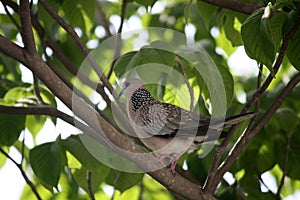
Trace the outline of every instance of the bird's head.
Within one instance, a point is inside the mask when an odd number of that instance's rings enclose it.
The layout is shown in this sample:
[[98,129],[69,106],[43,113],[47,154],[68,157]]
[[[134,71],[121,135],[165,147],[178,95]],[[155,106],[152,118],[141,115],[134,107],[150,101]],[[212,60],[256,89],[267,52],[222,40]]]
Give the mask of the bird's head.
[[122,85],[122,89],[118,96],[118,98],[119,98],[124,95],[126,98],[130,98],[134,92],[140,88],[145,88],[145,87],[142,81],[138,79],[134,78],[130,79],[129,79],[125,81]]
[[141,80],[137,79],[129,79],[124,82],[122,86],[122,89],[118,97],[119,98],[124,95],[127,99],[129,99],[128,103],[131,102],[131,106],[134,111],[138,110],[142,105],[154,100],[150,93],[146,88]]

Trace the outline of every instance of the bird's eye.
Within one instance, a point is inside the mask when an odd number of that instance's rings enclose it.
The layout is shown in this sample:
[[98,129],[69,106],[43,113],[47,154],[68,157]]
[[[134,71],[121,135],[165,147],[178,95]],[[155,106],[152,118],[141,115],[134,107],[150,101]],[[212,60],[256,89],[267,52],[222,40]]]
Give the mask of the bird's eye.
[[125,82],[125,87],[127,87],[131,84],[129,82]]

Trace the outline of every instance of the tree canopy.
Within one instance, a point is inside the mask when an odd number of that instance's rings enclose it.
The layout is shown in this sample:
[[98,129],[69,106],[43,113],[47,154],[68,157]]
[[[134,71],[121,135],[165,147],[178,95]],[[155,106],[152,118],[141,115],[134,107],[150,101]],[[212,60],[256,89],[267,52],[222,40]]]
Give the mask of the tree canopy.
[[[125,0],[121,1],[67,0],[1,0],[2,11],[0,17],[0,168],[7,162],[13,162],[26,182],[21,199],[195,199],[281,199],[293,194],[300,189],[300,134],[300,72],[300,0],[207,0],[190,1],[178,0]],[[144,155],[150,151],[131,134],[124,111],[124,97],[119,98],[122,82],[131,77],[137,77],[144,81],[153,96],[158,99],[205,115],[228,116],[249,112],[258,113],[252,119],[225,129],[228,133],[226,137],[216,143],[202,144],[197,151],[189,151],[180,157],[174,176],[167,167],[153,168],[153,163],[145,161]],[[56,125],[58,118],[79,129],[81,134],[58,138],[54,141],[37,144],[36,139],[47,120]],[[229,59],[243,48],[248,57],[256,61],[256,73],[240,74],[229,65]],[[247,63],[240,58],[233,61],[240,71],[247,71]],[[32,82],[24,82],[24,66],[32,72]],[[275,190],[266,182],[265,173],[276,181]],[[21,162],[9,153],[13,147],[21,156]],[[104,191],[109,184],[114,190],[112,197]],[[70,111],[58,109],[58,101],[62,102]],[[30,135],[35,147],[29,147],[26,135]],[[140,170],[150,166],[151,170],[146,171]]]

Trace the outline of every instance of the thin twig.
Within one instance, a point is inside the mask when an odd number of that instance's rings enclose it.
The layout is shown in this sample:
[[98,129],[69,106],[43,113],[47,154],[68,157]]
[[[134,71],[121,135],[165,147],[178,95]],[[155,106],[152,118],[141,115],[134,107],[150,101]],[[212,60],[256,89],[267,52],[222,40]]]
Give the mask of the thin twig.
[[[259,71],[257,79],[257,90],[261,87],[263,72],[262,73],[263,69],[263,64],[260,64],[259,67]],[[257,113],[259,112],[260,102],[260,97],[256,102],[255,108],[255,112]]]
[[281,192],[281,191],[284,185],[286,174],[287,176],[287,171],[289,158],[289,154],[291,138],[291,135],[288,135],[287,137],[287,141],[285,151],[284,165],[282,177],[279,185],[278,188],[276,195],[276,199],[279,200],[282,198],[280,196]]
[[22,166],[25,156],[24,152],[25,148],[25,130],[23,130],[23,136],[21,150],[21,157],[22,155],[20,165]]
[[112,34],[110,30],[110,23],[108,19],[107,19],[103,10],[101,6],[101,1],[97,1],[96,6],[97,4],[97,9],[99,14],[98,16],[96,12],[96,20],[97,18],[100,22],[100,24],[102,24],[105,30],[107,36],[112,36]]
[[23,169],[21,164],[19,164],[11,157],[1,148],[0,147],[0,152],[10,160],[17,166],[21,173],[25,181],[31,189],[38,200],[42,200],[42,199],[38,192],[36,187],[35,186],[30,180],[27,176],[24,170]]
[[2,4],[6,13],[16,27],[20,32],[21,28],[19,24],[17,22],[13,17],[7,8],[8,7],[4,4],[5,3],[1,1]]
[[194,92],[188,80],[187,74],[186,73],[183,67],[179,57],[177,55],[176,60],[176,62],[179,68],[180,69],[184,79],[186,85],[187,85],[190,95],[191,98],[190,109],[192,112],[194,109]]
[[123,0],[122,3],[121,12],[121,16],[120,14],[121,20],[120,25],[118,31],[118,33],[122,33],[123,28],[123,24],[124,24],[126,12],[127,0]]
[[59,118],[72,125],[76,125],[74,123],[74,118],[60,111],[55,108],[48,106],[43,106],[25,107],[20,107],[8,106],[0,105],[0,113],[7,114],[11,114],[30,115],[48,115],[54,117]]
[[116,41],[115,45],[116,45],[115,49],[115,53],[112,64],[111,64],[107,77],[108,81],[112,74],[114,69],[114,65],[116,61],[116,59],[120,56],[121,52],[122,45],[121,40],[121,35],[123,28],[123,26],[125,19],[126,12],[127,0],[123,0],[122,2],[121,11],[121,15],[120,13],[121,20],[120,25],[118,30],[118,34],[115,36],[117,41]]
[[89,171],[87,173],[87,179],[88,191],[89,191],[88,193],[91,200],[95,200],[95,198],[92,186],[92,173],[93,172]]
[[39,82],[39,81],[36,75],[33,74],[33,80],[34,92],[37,99],[38,104],[42,105],[46,105],[46,104],[43,100],[40,93]]
[[86,57],[90,64],[97,74],[99,78],[108,89],[112,95],[116,98],[114,91],[114,89],[107,79],[104,75],[102,71],[95,60],[89,53],[88,49],[86,48],[84,44],[80,39],[75,30],[66,23],[51,7],[45,0],[39,0],[40,3],[43,7],[58,24],[63,28],[64,28],[66,32],[70,35],[79,47],[82,52]]
[[254,170],[256,173],[259,181],[272,195],[273,196],[275,197],[275,195],[265,182],[262,178],[261,174],[259,170],[256,166],[253,166]]

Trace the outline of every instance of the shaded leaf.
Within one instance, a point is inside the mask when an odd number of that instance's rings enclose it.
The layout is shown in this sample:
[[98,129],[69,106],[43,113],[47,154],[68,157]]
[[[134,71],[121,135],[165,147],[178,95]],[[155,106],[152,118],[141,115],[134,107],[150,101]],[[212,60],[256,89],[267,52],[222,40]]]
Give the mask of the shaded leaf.
[[271,73],[274,74],[272,67],[273,62],[275,58],[275,47],[272,39],[269,22],[269,18],[264,16],[264,9],[259,9],[253,13],[243,24],[241,29],[241,33],[247,55],[251,58],[257,60],[257,61],[266,65]]
[[136,0],[134,1],[146,7],[151,6],[151,7],[155,4],[156,0]]
[[227,16],[224,24],[224,28],[225,34],[227,38],[231,43],[233,47],[242,45],[243,43],[242,38],[240,32],[241,23],[239,22],[237,18],[233,15],[228,14]]
[[[298,133],[300,128],[300,122],[298,118],[298,123],[296,127],[295,127],[290,139],[290,145],[288,153],[287,173],[287,176],[293,179],[300,179],[300,173],[299,169],[300,161],[300,150],[299,145],[300,141],[300,137]],[[282,140],[282,139],[276,141],[277,148],[278,162],[279,165],[282,170],[283,171],[285,164],[285,159],[287,155],[285,153],[286,146],[288,141],[286,140],[288,139]]]
[[[103,170],[102,173],[103,176],[108,173],[107,171],[109,168],[101,163],[94,157],[90,154],[86,148],[82,143],[80,137],[77,135],[73,135],[61,141],[61,143],[64,149],[72,154],[81,164],[82,165],[87,169],[91,171],[98,169],[98,170],[101,169]],[[68,166],[70,167],[74,167],[74,165],[72,166]],[[68,159],[68,163],[70,163],[69,161]],[[70,158],[70,156],[67,157]],[[73,164],[75,163],[73,162],[72,162]],[[77,165],[77,166],[81,167],[78,165]]]
[[60,144],[59,139],[57,141],[48,143],[45,143],[35,147],[30,151],[29,155],[29,159],[33,170],[37,177],[44,183],[52,187],[57,187],[60,175],[62,169],[63,163],[62,153]]
[[[90,171],[83,167],[84,168],[74,170],[73,176],[78,185],[82,188],[88,193],[89,192],[88,185],[88,172]],[[106,175],[107,174],[103,174],[103,170],[99,169],[99,170],[96,169],[91,172],[91,181],[90,179],[92,190],[93,188],[93,192],[96,192],[104,179]]]
[[122,172],[114,170],[111,170],[107,178],[106,177],[106,182],[111,185],[115,187],[115,189],[120,190],[118,191],[123,192],[126,190],[139,183],[142,179],[144,175],[143,173],[130,173]]
[[278,51],[281,45],[281,41],[283,37],[283,35],[282,30],[285,22],[287,18],[288,17],[284,14],[278,14],[270,19],[270,30],[273,42],[275,46],[275,50]]
[[4,145],[9,146],[13,145],[15,141],[17,141],[21,132],[21,131],[25,129],[25,116],[19,115],[4,114],[0,114],[0,145]]
[[286,53],[287,56],[292,65],[299,71],[300,71],[300,30],[298,27],[298,30],[294,34],[290,40],[289,43]]
[[199,13],[203,20],[208,31],[210,29],[212,25],[211,26],[211,22],[214,18],[215,17],[214,15],[215,11],[216,13],[217,7],[213,6],[210,4],[205,3],[200,1],[197,1],[197,2]]

